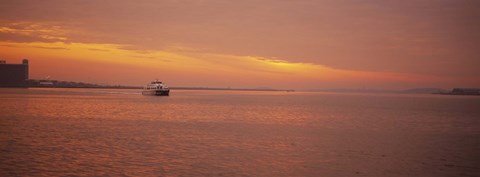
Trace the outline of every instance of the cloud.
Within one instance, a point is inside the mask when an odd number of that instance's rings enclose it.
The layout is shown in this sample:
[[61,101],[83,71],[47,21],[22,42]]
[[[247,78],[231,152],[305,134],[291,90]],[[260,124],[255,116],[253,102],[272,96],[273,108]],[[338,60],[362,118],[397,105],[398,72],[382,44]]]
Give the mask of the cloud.
[[[11,36],[10,40],[11,39],[17,41],[21,40],[31,42],[37,41],[42,42],[46,42],[67,41],[67,32],[62,27],[55,25],[47,24],[36,22],[27,22],[23,21],[21,22],[17,22],[5,23],[0,26],[0,32],[4,36]],[[24,40],[28,38],[30,40]]]
[[35,48],[46,49],[61,50],[70,50],[68,48],[62,47],[51,47],[37,46],[32,46]]
[[[274,0],[252,1],[220,1],[216,0],[186,1],[181,0],[147,1],[106,0],[102,1],[44,1],[19,0],[1,3],[0,14],[3,20],[1,24],[0,39],[20,42],[57,42],[95,44],[115,44],[132,51],[167,51],[178,54],[195,55],[204,62],[235,63],[236,59],[228,56],[251,56],[270,58],[272,63],[282,63],[274,58],[279,58],[290,63],[309,63],[342,70],[397,73],[443,77],[479,77],[480,71],[476,66],[480,65],[479,55],[480,37],[479,13],[480,2],[467,0],[447,1],[431,1],[427,0],[409,1],[385,1],[379,0],[357,1],[348,0],[300,1],[278,1]],[[210,53],[225,57],[212,59],[208,58]]]
[[93,51],[99,51],[108,52],[111,50],[106,49],[102,49],[92,48],[87,49]]
[[[177,53],[169,51],[137,51],[124,49],[124,46],[112,44],[70,43],[57,42],[53,43],[38,42],[28,43],[0,42],[0,51],[8,51],[8,56],[23,57],[27,48],[34,69],[33,75],[50,75],[63,78],[74,78],[74,80],[88,80],[95,76],[95,82],[99,83],[120,78],[126,84],[134,85],[153,75],[160,75],[167,80],[171,80],[174,85],[182,85],[196,86],[200,85],[217,86],[223,86],[228,85],[232,86],[253,87],[260,85],[268,85],[278,88],[315,88],[356,87],[362,86],[399,87],[407,85],[441,82],[452,83],[478,81],[478,78],[466,78],[459,80],[453,77],[440,77],[411,74],[404,74],[385,72],[374,72],[343,70],[316,64],[292,62],[276,58],[269,58],[257,56],[244,56],[209,53]],[[72,66],[67,72],[63,65]],[[50,49],[67,49],[52,51]]]

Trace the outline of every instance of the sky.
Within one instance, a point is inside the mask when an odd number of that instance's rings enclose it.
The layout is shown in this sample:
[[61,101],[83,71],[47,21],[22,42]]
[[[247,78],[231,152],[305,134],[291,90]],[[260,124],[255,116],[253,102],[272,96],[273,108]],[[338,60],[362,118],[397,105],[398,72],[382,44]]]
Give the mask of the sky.
[[160,79],[172,86],[252,88],[265,87],[284,89],[322,89],[335,88],[404,89],[418,87],[437,87],[442,88],[465,87],[480,87],[480,1],[474,0],[298,0],[247,0],[237,1],[215,0],[140,0],[136,1],[116,0],[43,0],[3,0],[0,4],[0,59],[12,63],[20,63],[22,59],[29,58],[31,79],[43,79],[47,77],[55,80],[78,81],[101,84],[142,86],[154,79]]

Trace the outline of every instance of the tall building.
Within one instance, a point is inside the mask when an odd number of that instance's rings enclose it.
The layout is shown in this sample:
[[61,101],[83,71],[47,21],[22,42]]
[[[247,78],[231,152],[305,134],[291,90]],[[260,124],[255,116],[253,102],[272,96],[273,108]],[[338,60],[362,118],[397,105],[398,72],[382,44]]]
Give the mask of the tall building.
[[21,64],[7,64],[5,60],[0,60],[0,87],[9,87],[26,86],[26,82],[29,78],[29,67],[28,60],[24,59]]

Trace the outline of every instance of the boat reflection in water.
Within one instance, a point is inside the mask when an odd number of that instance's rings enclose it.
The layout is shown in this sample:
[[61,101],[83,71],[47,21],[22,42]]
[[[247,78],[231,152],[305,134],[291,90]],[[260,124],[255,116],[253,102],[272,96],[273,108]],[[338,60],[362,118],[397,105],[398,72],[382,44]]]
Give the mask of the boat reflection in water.
[[169,91],[170,91],[167,85],[162,82],[158,80],[154,80],[156,81],[153,81],[149,84],[145,86],[142,92],[143,95],[163,96],[169,96]]

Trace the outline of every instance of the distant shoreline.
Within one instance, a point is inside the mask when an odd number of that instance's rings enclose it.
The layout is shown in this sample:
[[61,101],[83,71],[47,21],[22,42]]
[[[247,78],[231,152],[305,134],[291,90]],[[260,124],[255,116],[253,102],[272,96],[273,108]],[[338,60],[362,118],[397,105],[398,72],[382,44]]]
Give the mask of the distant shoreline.
[[[0,86],[0,88],[75,88],[96,89],[143,89],[143,87],[137,86],[73,86],[69,87],[63,86]],[[230,91],[270,91],[291,92],[295,92],[295,90],[272,89],[252,89],[232,88],[218,88],[198,87],[170,87],[171,90],[209,90]]]
[[[426,94],[443,95],[466,96],[480,96],[480,94],[476,93],[465,93],[443,92],[423,92],[417,93],[419,92],[397,91],[368,91],[348,90],[350,91],[342,90],[308,90],[305,92],[320,92],[343,93],[385,93],[408,94]],[[4,86],[3,84],[0,88],[69,88],[76,89],[74,88],[93,89],[144,89],[140,86],[101,86],[97,85],[93,86],[41,86],[37,85],[31,86],[18,86],[20,85],[12,86]],[[228,91],[261,91],[284,92],[295,92],[295,90],[285,89],[253,89],[231,88],[220,88],[198,87],[170,87],[171,90],[205,90]]]
[[431,94],[445,95],[449,95],[464,96],[480,96],[480,94],[472,93],[465,93],[461,94],[457,93],[433,93]]
[[[81,82],[68,81],[54,80],[46,80],[30,79],[20,83],[0,83],[0,88],[75,88],[98,89],[143,89],[143,86],[131,86],[113,85],[109,85],[105,84],[105,85],[96,84]],[[170,87],[170,89],[175,90],[211,90],[234,91],[276,91],[293,92],[296,90],[290,89],[283,89],[261,88],[217,88],[211,87],[213,88],[207,87],[177,87],[173,86],[175,87]]]

